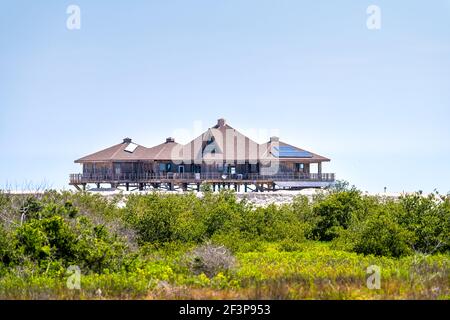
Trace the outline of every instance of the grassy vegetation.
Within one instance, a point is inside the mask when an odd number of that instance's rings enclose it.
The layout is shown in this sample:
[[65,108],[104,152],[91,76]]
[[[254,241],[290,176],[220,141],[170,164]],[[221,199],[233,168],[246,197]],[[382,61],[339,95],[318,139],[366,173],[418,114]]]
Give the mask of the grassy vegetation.
[[[436,194],[425,197],[418,193],[395,200],[362,195],[358,190],[344,186],[338,189],[327,191],[311,200],[299,195],[290,205],[255,207],[245,200],[237,200],[233,192],[212,193],[206,189],[202,199],[191,193],[173,195],[155,194],[128,196],[125,206],[118,206],[121,196],[109,199],[93,194],[50,191],[40,195],[13,195],[0,192],[0,299],[11,299],[262,299],[450,299],[450,197]],[[381,289],[367,288],[367,268],[373,264],[381,268]],[[67,280],[72,277],[69,266],[77,266],[81,272],[81,289],[68,289]]]

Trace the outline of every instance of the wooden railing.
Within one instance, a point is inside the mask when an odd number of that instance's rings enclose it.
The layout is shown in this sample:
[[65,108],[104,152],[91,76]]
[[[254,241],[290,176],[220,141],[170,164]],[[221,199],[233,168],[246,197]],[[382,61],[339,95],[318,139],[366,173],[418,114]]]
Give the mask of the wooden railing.
[[147,174],[126,173],[117,175],[105,174],[70,174],[70,184],[97,183],[124,182],[140,183],[164,181],[167,180],[184,180],[187,182],[191,182],[209,180],[217,180],[230,181],[241,180],[250,182],[263,181],[335,181],[335,173],[312,173],[308,174],[300,173],[293,173],[263,174],[231,174],[209,173],[152,173]]

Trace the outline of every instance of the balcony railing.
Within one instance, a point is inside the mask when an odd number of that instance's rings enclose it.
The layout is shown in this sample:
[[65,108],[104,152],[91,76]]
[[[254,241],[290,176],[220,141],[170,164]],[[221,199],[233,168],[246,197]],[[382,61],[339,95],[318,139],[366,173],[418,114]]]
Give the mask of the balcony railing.
[[109,174],[70,174],[70,184],[99,183],[108,183],[112,182],[117,183],[124,182],[137,183],[164,182],[168,180],[180,180],[189,183],[201,182],[206,180],[225,181],[238,181],[240,180],[248,182],[267,181],[329,181],[331,182],[335,180],[335,173],[311,173],[307,174],[303,173],[294,173],[260,174],[253,173],[245,174],[231,174],[209,173],[150,173],[146,174],[126,173],[113,175]]

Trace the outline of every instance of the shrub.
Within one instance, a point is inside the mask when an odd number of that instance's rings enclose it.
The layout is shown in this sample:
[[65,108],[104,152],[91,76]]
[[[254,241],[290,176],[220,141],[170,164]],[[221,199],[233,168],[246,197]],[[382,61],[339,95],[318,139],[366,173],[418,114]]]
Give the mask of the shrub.
[[78,265],[85,271],[102,272],[103,268],[118,269],[125,258],[125,244],[114,235],[109,234],[108,230],[102,225],[95,225],[85,216],[76,216],[77,210],[70,202],[66,202],[62,205],[51,202],[46,204],[34,202],[36,210],[27,210],[27,220],[13,232],[13,242],[20,259],[19,263],[28,259],[35,262],[40,266],[47,267],[54,263],[59,264],[62,268],[74,264]]
[[140,243],[151,242],[185,241],[198,243],[211,238],[215,233],[232,232],[241,228],[243,219],[250,208],[245,201],[237,201],[233,192],[223,191],[217,194],[210,192],[205,192],[203,198],[199,199],[192,193],[180,195],[165,195],[154,193],[147,195],[131,196],[128,200],[125,210],[126,221],[137,231]]
[[347,248],[357,253],[367,254],[372,254],[377,256],[398,257],[404,256],[412,253],[411,245],[414,241],[414,234],[403,227],[396,221],[392,214],[381,212],[383,213],[373,214],[367,219],[344,231],[348,235],[343,237],[347,242]]
[[355,188],[353,185],[351,189],[350,187],[350,183],[348,181],[342,180],[336,180],[336,181],[325,189],[331,192],[339,192],[348,191]]
[[305,239],[304,235],[305,223],[301,221],[299,217],[289,204],[278,207],[273,204],[264,208],[258,208],[254,211],[260,211],[262,216],[260,223],[258,235],[259,235],[261,239],[268,241],[275,241],[289,239],[296,241],[302,241]]
[[17,248],[22,253],[29,256],[33,259],[37,260],[52,259],[62,259],[70,262],[74,260],[75,256],[76,236],[70,229],[69,225],[59,216],[54,216],[38,220],[33,220],[25,224],[17,229],[15,235]]
[[202,274],[202,273],[211,278],[218,274],[220,272],[226,272],[230,270],[235,266],[236,262],[235,258],[227,248],[223,246],[215,245],[208,243],[196,248],[188,254],[187,258],[189,267],[192,272],[197,275]]
[[417,193],[404,196],[397,200],[389,200],[373,197],[363,197],[363,210],[359,210],[353,217],[347,230],[343,229],[338,232],[341,237],[334,242],[336,246],[361,253],[398,257],[413,253],[422,253],[429,254],[437,252],[445,252],[449,250],[450,238],[450,205],[448,197],[440,197],[437,193],[425,197]]
[[399,211],[398,219],[400,224],[415,235],[415,241],[412,247],[417,252],[429,254],[437,252],[444,252],[450,249],[450,201],[448,197],[441,197],[437,194],[432,194],[426,197],[423,196],[419,193],[411,195],[407,195],[399,199],[403,210]]
[[303,225],[303,230],[304,236],[308,239],[314,239],[314,232],[320,219],[320,217],[314,214],[313,208],[306,196],[299,195],[294,198],[291,204],[291,207],[294,213],[297,218]]
[[313,233],[316,236],[321,240],[329,241],[337,237],[341,229],[347,229],[353,219],[357,217],[360,213],[359,212],[363,207],[363,203],[360,191],[353,189],[347,191],[335,192],[328,195],[323,199],[318,200],[313,207],[313,212],[317,219],[317,223]]
[[14,248],[12,244],[12,240],[9,234],[4,229],[0,223],[0,268],[2,266],[1,265],[8,266],[13,262],[15,254],[14,253]]
[[34,197],[32,196],[27,198],[26,198],[23,204],[20,208],[19,211],[21,215],[21,220],[22,222],[27,219],[30,219],[39,218],[39,214],[42,208],[42,204]]
[[238,201],[233,191],[222,190],[220,193],[216,194],[209,192],[205,192],[203,199],[201,201],[201,205],[202,219],[200,223],[204,225],[204,232],[205,230],[204,238],[208,239],[217,233],[232,233],[240,230],[245,222],[245,218],[252,208],[245,199],[240,201]]
[[187,241],[198,241],[202,235],[203,231],[200,224],[195,224],[201,220],[196,209],[201,208],[198,204],[199,200],[193,194],[177,195],[163,195],[155,193],[147,195],[130,196],[125,209],[125,215],[127,222],[137,231],[140,243],[149,242],[164,242],[180,240]]
[[419,194],[404,196],[398,200],[389,200],[378,198],[364,197],[364,205],[366,214],[352,220],[350,228],[341,232],[341,237],[334,244],[359,253],[380,255],[397,257],[406,255],[414,252],[431,253],[437,250],[442,252],[448,249],[448,241],[449,233],[448,229],[449,219],[445,201],[440,201],[433,196],[423,197]]

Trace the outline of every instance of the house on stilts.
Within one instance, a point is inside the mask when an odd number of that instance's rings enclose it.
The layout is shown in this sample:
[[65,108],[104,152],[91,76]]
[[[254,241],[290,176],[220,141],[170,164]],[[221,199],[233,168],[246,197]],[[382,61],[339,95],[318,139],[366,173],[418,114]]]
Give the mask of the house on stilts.
[[121,143],[79,159],[74,162],[82,165],[82,173],[70,174],[70,184],[80,190],[94,184],[98,188],[106,184],[114,188],[124,188],[128,190],[165,189],[200,190],[201,184],[209,183],[215,191],[222,188],[233,188],[238,191],[260,191],[284,189],[324,188],[335,182],[335,174],[322,172],[322,163],[330,161],[330,159],[283,142],[277,137],[271,137],[268,142],[260,144],[252,140],[227,124],[224,119],[219,119],[218,123],[187,144],[180,144],[170,137],[165,142],[150,148],[145,147],[134,142],[129,138],[125,138]]

